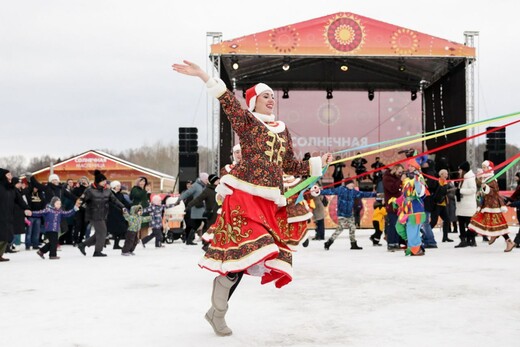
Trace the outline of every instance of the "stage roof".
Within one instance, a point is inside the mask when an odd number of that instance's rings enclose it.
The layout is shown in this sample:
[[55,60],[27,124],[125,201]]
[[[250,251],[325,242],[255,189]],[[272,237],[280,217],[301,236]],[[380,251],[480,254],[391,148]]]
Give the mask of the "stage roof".
[[[215,44],[211,48],[211,55],[221,55],[222,76],[235,84],[236,89],[245,89],[258,82],[268,83],[274,89],[309,90],[418,90],[421,82],[429,86],[452,69],[468,60],[475,60],[475,48],[348,12],[340,12],[334,14],[241,37]],[[283,70],[284,64],[288,64],[289,70]],[[233,68],[234,63],[238,63],[238,69]]]

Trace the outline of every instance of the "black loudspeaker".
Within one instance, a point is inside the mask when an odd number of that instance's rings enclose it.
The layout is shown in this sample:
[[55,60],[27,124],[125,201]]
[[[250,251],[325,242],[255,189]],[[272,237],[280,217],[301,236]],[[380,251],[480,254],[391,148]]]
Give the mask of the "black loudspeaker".
[[[492,162],[496,165],[502,163],[506,160],[506,133],[505,128],[502,128],[486,135],[486,149],[487,149],[484,153],[484,160],[488,160]],[[503,175],[497,179],[500,190],[507,190],[507,184],[506,177],[507,176]],[[495,126],[486,128],[487,131],[495,129]]]
[[193,153],[198,151],[198,129],[195,127],[179,127],[179,152]]
[[183,192],[186,188],[187,181],[195,182],[199,175],[199,153],[187,153],[179,152],[179,169],[178,173],[179,187],[179,192]]

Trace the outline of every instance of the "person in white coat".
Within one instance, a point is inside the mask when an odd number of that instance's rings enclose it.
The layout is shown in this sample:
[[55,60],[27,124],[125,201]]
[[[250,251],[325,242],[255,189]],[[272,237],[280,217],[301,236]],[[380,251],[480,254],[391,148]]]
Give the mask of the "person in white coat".
[[456,192],[456,211],[460,236],[460,243],[454,247],[457,248],[462,248],[470,246],[475,248],[476,244],[475,238],[476,234],[472,231],[468,229],[468,227],[471,217],[477,212],[477,204],[476,195],[477,191],[476,176],[471,170],[469,162],[466,161],[459,165],[459,177],[463,178],[463,180],[459,185]]

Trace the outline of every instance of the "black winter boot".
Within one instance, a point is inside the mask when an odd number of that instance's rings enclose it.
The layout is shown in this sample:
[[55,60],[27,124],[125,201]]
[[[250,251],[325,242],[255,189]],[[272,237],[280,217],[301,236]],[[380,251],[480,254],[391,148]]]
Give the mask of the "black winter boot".
[[308,247],[309,243],[309,239],[307,238],[302,244],[303,247]]
[[327,240],[324,244],[324,246],[325,250],[329,250],[330,246],[333,244],[334,240],[331,239]]
[[349,249],[354,250],[362,250],[363,248],[357,245],[357,241],[353,241],[355,242],[351,242],[351,248]]
[[461,241],[457,246],[456,244],[455,248],[464,248],[470,246],[469,241],[468,243],[467,238],[463,237],[462,236]]

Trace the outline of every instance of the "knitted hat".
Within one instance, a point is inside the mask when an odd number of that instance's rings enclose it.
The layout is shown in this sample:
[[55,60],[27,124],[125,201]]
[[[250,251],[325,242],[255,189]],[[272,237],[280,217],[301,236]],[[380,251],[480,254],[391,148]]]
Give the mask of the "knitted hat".
[[115,188],[115,187],[120,186],[121,186],[121,185],[120,181],[115,180],[110,183],[110,187],[113,191]]
[[418,170],[420,170],[421,166],[415,159],[411,159],[407,161],[407,167],[412,166]]
[[458,168],[462,170],[467,173],[468,172],[470,171],[470,163],[467,161],[465,161],[459,165]]
[[49,204],[52,208],[55,208],[55,205],[57,201],[61,201],[59,197],[55,196],[51,199],[51,200]]
[[246,102],[249,111],[253,112],[255,108],[257,96],[264,92],[269,91],[272,93],[274,93],[272,89],[267,85],[263,83],[258,83],[258,84],[246,90]]
[[208,180],[210,184],[214,184],[218,179],[219,181],[219,177],[218,176],[214,174],[210,174],[208,178]]
[[60,182],[59,176],[56,174],[51,174],[50,176],[49,174],[48,182],[52,182],[54,180],[58,180],[56,181]]
[[157,205],[161,205],[162,200],[160,195],[154,195],[152,199],[151,198],[152,204]]
[[106,180],[107,179],[99,170],[95,170],[94,173],[94,182],[97,184],[101,182]]
[[209,177],[208,174],[209,173],[203,172],[199,174],[199,179],[205,183],[207,182]]
[[345,184],[345,186],[349,185],[350,184],[354,184],[354,181],[351,179],[347,179],[344,184]]
[[12,178],[11,182],[13,186],[20,182],[20,179],[17,177],[12,177]]

